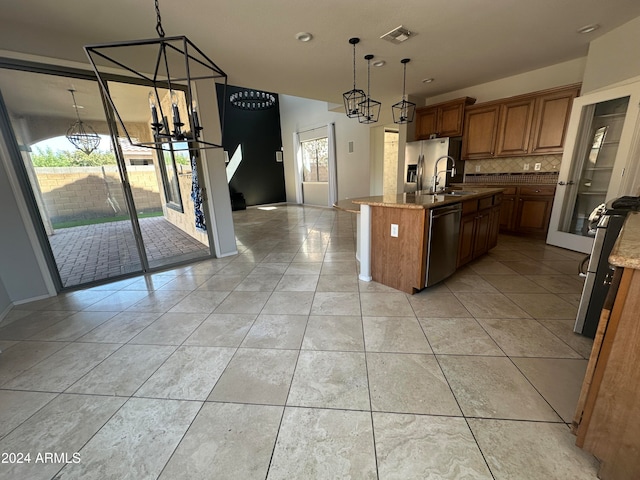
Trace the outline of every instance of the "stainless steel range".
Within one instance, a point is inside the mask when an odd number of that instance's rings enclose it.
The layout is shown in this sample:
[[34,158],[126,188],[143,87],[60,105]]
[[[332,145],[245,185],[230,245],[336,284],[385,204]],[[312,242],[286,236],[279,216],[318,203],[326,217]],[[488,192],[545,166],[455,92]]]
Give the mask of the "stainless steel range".
[[594,242],[589,262],[584,286],[573,331],[594,339],[604,302],[608,292],[614,269],[610,266],[608,259],[629,211],[640,211],[640,197],[621,197],[621,198],[608,202],[597,224]]

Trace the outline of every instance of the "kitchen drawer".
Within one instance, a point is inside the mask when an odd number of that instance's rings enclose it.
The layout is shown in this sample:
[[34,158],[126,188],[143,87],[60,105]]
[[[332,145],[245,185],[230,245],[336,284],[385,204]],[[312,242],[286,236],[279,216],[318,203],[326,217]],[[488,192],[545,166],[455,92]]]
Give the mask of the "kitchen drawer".
[[515,195],[516,193],[517,187],[513,186],[509,187],[505,187],[503,193],[505,195]]
[[479,200],[475,199],[473,200],[462,201],[462,214],[463,216],[478,211],[478,201]]
[[555,193],[555,186],[549,185],[534,185],[524,186],[524,185],[519,187],[520,191],[519,190],[520,195],[536,195],[553,196]]
[[481,210],[488,208],[490,208],[493,204],[493,196],[488,196],[490,197],[480,198],[478,201],[478,209]]

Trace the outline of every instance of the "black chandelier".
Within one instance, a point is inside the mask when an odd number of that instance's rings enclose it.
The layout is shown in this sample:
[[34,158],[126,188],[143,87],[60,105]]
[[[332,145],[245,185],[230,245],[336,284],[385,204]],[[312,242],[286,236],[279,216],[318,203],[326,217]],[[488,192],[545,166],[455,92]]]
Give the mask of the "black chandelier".
[[343,94],[343,98],[346,115],[350,118],[355,118],[359,116],[359,105],[366,99],[366,95],[364,91],[356,88],[356,56],[355,54],[356,46],[361,39],[355,37],[349,39],[349,43],[353,46],[353,89]]
[[276,98],[275,95],[267,92],[249,89],[245,89],[238,92],[232,93],[229,97],[229,102],[235,107],[244,110],[265,110],[274,106],[276,102]]
[[99,146],[101,139],[94,129],[89,125],[86,126],[80,118],[74,93],[75,89],[69,89],[73,100],[73,105],[76,113],[77,119],[69,128],[66,133],[66,138],[73,144],[75,148],[89,155]]
[[370,92],[370,60],[374,58],[374,55],[369,54],[364,57],[367,61],[368,80],[367,81],[367,91],[366,98],[358,106],[359,111],[358,116],[358,121],[364,124],[368,124],[377,122],[379,117],[381,107],[381,103],[375,100],[371,99]]
[[415,114],[416,104],[407,100],[405,86],[406,88],[406,66],[410,61],[410,59],[406,58],[401,60],[404,69],[403,78],[403,89],[402,100],[392,106],[393,119],[395,124],[404,124],[412,122]]
[[[96,74],[104,96],[112,108],[119,126],[132,145],[151,148],[160,148],[170,142],[174,150],[213,148],[222,147],[204,139],[196,102],[196,93],[200,90],[202,98],[216,98],[216,80],[223,84],[226,92],[227,76],[222,70],[185,36],[166,37],[162,27],[158,0],[154,0],[157,20],[156,28],[159,38],[90,45],[83,47]],[[106,67],[115,67],[135,76],[140,83],[151,87],[148,97],[153,135],[153,141],[140,141],[137,136],[130,135],[125,122],[108,87],[110,75],[100,70]]]

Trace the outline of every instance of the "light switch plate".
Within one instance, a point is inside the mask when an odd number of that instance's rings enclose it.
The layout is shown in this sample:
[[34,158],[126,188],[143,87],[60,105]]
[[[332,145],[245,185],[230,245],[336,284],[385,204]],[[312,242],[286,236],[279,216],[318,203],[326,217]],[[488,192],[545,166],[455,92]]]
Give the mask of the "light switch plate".
[[530,164],[529,163],[525,163],[523,166],[523,170],[528,171],[530,167]]
[[398,225],[396,224],[391,224],[391,237],[398,237]]
[[475,168],[475,172],[479,172],[481,171],[481,167],[480,165],[476,165]]
[[541,168],[541,163],[535,163],[534,168],[534,170],[539,171]]

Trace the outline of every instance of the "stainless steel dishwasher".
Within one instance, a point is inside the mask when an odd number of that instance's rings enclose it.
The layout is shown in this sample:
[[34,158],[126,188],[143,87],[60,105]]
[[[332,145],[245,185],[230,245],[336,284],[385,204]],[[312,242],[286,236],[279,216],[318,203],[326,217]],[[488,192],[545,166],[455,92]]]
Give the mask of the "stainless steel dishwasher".
[[426,280],[426,288],[443,280],[454,273],[456,269],[461,215],[461,203],[433,208],[429,212],[429,227],[427,257]]

